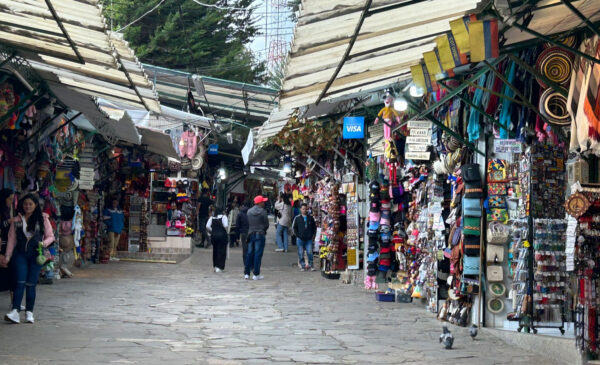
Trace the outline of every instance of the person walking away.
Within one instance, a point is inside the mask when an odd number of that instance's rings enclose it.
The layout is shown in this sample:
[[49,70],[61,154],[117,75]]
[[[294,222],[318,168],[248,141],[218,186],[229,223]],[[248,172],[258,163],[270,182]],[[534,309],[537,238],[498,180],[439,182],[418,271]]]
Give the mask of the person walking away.
[[[6,253],[9,229],[14,220],[13,215],[14,192],[10,189],[2,189],[0,192],[0,237],[1,241],[0,252],[0,261],[1,263],[6,255]],[[12,301],[14,294],[15,285],[14,270],[11,264],[11,267],[4,268],[0,268],[0,292],[9,290],[11,297],[11,310],[12,308]],[[25,309],[22,305],[19,309],[23,310]]]
[[31,194],[27,194],[21,199],[18,209],[19,215],[11,224],[8,235],[6,254],[0,263],[1,267],[6,267],[10,262],[14,262],[16,283],[12,306],[12,310],[5,315],[5,320],[14,323],[20,323],[20,316],[19,312],[22,300],[26,291],[26,322],[34,324],[34,317],[33,313],[36,296],[36,286],[42,266],[37,263],[39,243],[45,248],[53,243],[55,238],[49,216],[41,211],[37,197]]
[[236,228],[237,232],[236,233],[242,245],[242,250],[243,264],[245,269],[246,262],[246,258],[248,249],[248,233],[249,229],[248,218],[247,213],[251,202],[245,202],[241,208],[236,218]]
[[[201,242],[200,243],[200,247],[209,247],[210,243],[206,229],[206,225],[209,218],[213,215],[209,213],[209,207],[215,203],[209,198],[209,192],[207,188],[203,188],[199,199],[198,218],[198,222],[200,230],[202,234]],[[206,246],[204,245],[206,241]]]
[[110,261],[118,261],[117,254],[117,248],[124,225],[124,215],[123,211],[119,207],[119,200],[115,198],[112,199],[111,208],[105,209],[104,215],[104,219],[108,227],[108,231],[110,244]]
[[[308,204],[302,203],[300,210],[301,214],[295,218],[292,225],[294,233],[297,238],[298,256],[298,265],[301,271],[309,270],[314,272],[313,263],[313,243],[316,235],[317,227],[314,218],[308,214]],[[308,266],[305,266],[304,251],[308,258]]]
[[261,263],[265,245],[265,239],[269,224],[267,212],[264,207],[268,199],[260,195],[259,195],[254,198],[254,206],[247,211],[249,228],[248,241],[248,249],[244,272],[244,277],[247,281],[249,278],[251,268],[254,274],[252,278],[254,280],[262,280],[264,277],[260,273]]
[[275,252],[287,252],[288,248],[288,231],[291,226],[292,216],[292,208],[290,204],[289,197],[288,195],[282,193],[279,197],[278,202],[274,205],[278,212],[278,216],[276,230],[276,242],[278,247]]
[[223,214],[223,210],[217,207],[214,211],[214,215],[209,219],[206,225],[206,229],[210,234],[213,247],[213,263],[214,271],[217,273],[224,271],[227,254],[227,234],[228,220],[227,216]]
[[240,246],[239,245],[237,231],[237,217],[240,211],[237,202],[237,198],[235,198],[232,203],[231,208],[228,214],[228,220],[230,224],[228,228],[229,243],[230,247],[234,247],[234,245]]

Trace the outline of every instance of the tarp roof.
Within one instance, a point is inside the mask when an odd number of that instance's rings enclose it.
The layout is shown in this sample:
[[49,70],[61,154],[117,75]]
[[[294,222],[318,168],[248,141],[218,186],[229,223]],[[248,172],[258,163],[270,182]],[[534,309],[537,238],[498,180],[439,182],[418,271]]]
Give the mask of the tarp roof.
[[138,126],[137,128],[142,137],[142,145],[146,147],[148,151],[161,155],[172,158],[179,159],[179,157],[174,149],[172,141],[170,136],[159,130],[142,127]]
[[[385,0],[373,0],[370,10],[371,14],[367,16],[360,30],[351,52],[325,97],[331,99],[361,91],[381,89],[410,77],[410,66],[418,63],[424,52],[432,50],[435,46],[434,39],[443,32],[450,30],[449,21],[476,10],[480,0],[430,0],[426,1],[410,0],[401,1]],[[282,110],[314,104],[340,63],[351,39],[363,11],[364,0],[340,0],[336,1],[304,0],[295,32],[280,99],[280,106]]]
[[274,109],[271,114],[268,120],[262,126],[255,128],[256,143],[255,144],[256,146],[260,146],[264,144],[267,139],[278,134],[288,122],[294,111],[290,109],[282,110]]
[[[271,111],[276,104],[275,99],[277,94],[276,90],[260,86],[192,74],[185,72],[144,64],[149,76],[154,80],[161,100],[165,103],[175,106],[186,106],[188,89],[192,90],[196,104],[200,106],[207,116],[211,113],[227,118],[233,118],[243,122],[247,120],[256,123],[261,123],[268,118]],[[210,107],[206,104],[205,95]]]
[[[545,0],[536,2],[534,9],[532,12],[533,17],[531,21],[527,26],[530,29],[542,34],[547,35],[568,31],[583,25],[582,20],[560,1],[556,0]],[[592,22],[600,21],[600,1],[596,0],[579,0],[577,1],[570,1],[572,5]],[[506,31],[505,35],[506,41],[505,45],[517,43],[535,38],[532,34],[520,30],[514,27]],[[508,22],[511,25],[510,19],[514,17],[508,0],[496,0],[495,5]]]
[[61,83],[87,94],[143,105],[146,110],[161,113],[157,95],[134,54],[120,34],[108,32],[97,0],[0,0],[0,43],[15,47],[37,69],[54,73]]

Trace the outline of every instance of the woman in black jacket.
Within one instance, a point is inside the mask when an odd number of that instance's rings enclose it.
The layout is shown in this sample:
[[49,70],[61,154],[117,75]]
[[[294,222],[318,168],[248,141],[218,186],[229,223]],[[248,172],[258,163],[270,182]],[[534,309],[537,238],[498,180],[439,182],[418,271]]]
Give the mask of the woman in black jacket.
[[217,207],[214,211],[214,215],[209,219],[206,225],[207,230],[211,237],[211,242],[213,246],[213,263],[214,271],[217,273],[224,271],[227,256],[228,236],[227,232],[228,222],[227,216],[223,214],[223,210]]

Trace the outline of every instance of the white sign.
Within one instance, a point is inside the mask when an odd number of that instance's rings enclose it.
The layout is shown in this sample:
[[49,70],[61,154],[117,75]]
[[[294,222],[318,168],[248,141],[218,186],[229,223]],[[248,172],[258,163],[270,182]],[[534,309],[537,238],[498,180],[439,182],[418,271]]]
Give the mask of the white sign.
[[521,153],[523,144],[517,140],[511,139],[504,140],[494,140],[494,153]]
[[410,120],[412,121],[408,121],[407,127],[408,129],[417,128],[427,129],[432,128],[432,122],[428,121],[424,121]]
[[432,135],[432,130],[430,129],[412,128],[414,129],[410,129],[410,136],[416,136],[427,137]]
[[405,157],[406,159],[417,160],[429,160],[431,152],[405,152]]
[[407,150],[410,152],[426,152],[428,149],[428,145],[426,144],[407,144]]
[[253,134],[252,130],[250,130],[248,135],[247,140],[241,152],[244,164],[244,165],[248,164],[249,159],[252,151],[254,147],[253,138]]
[[410,136],[406,138],[406,143],[409,144],[427,144],[427,145],[431,144],[431,139],[427,137],[420,137]]

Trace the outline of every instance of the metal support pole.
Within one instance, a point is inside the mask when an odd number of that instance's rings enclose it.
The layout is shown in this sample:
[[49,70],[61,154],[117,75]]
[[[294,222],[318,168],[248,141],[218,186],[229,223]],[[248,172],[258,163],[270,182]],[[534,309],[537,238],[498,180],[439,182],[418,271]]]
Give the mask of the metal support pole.
[[547,123],[553,131],[555,133],[559,136],[560,139],[569,144],[569,142],[560,130],[555,128],[548,120],[547,118],[540,113],[537,107],[536,107],[513,85],[492,65],[488,61],[483,61],[490,70],[498,77],[520,98],[526,103],[527,107],[533,111],[543,120]]
[[513,26],[519,29],[556,46],[566,50],[577,55],[595,63],[600,64],[600,60],[576,49],[565,45],[558,40],[556,40],[545,35],[530,29],[527,27],[514,21]]
[[4,66],[6,63],[10,62],[13,58],[17,56],[17,54],[14,50],[6,59],[0,62],[0,67]]
[[[493,125],[497,126],[502,129],[506,131],[509,135],[510,137],[510,130],[506,127],[497,122],[495,118],[484,111],[481,107],[476,105],[470,100],[459,93],[459,94],[455,95],[462,100],[464,102],[469,105],[481,114],[486,118],[491,121]],[[439,85],[440,84],[450,92],[454,90],[442,82],[438,81]]]
[[527,71],[534,76],[538,77],[553,89],[565,97],[568,97],[568,93],[566,89],[559,84],[556,83],[545,76],[539,73],[533,68],[529,65],[517,57],[509,53],[508,57],[518,65]]
[[591,23],[589,19],[576,8],[571,2],[571,0],[561,0],[562,3],[571,10],[571,12],[578,16],[586,25],[593,33],[600,37],[600,30]]

